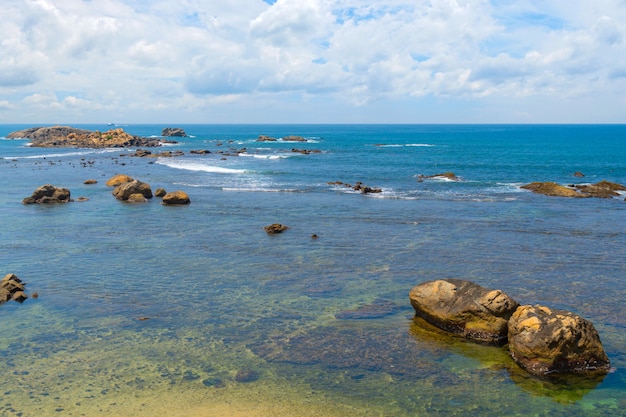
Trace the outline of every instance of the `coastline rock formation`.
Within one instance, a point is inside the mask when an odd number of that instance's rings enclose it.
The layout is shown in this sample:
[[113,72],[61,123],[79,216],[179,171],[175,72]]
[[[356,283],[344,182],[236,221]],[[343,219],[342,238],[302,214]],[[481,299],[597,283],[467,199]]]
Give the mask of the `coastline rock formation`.
[[119,185],[114,189],[112,193],[118,200],[134,202],[139,202],[143,201],[136,195],[139,195],[146,199],[151,199],[153,196],[150,186],[146,183],[136,180],[131,181],[123,183]]
[[185,205],[190,204],[190,200],[189,196],[184,192],[179,190],[172,192],[166,193],[163,197],[162,204],[167,205]]
[[508,335],[510,355],[520,366],[535,375],[544,375],[556,372],[583,372],[587,371],[608,372],[610,365],[609,360],[603,348],[598,334],[592,323],[571,312],[559,310],[552,310],[547,307],[537,305],[533,306],[527,305],[518,308],[512,316],[508,325]]
[[457,279],[442,279],[422,283],[413,288],[409,295],[411,303],[415,310],[416,314],[437,327],[472,340],[493,344],[502,345],[506,343],[508,330],[508,320],[519,305],[516,301],[500,290],[489,290],[469,281]]
[[24,283],[14,274],[7,274],[0,281],[0,304],[12,300],[16,301],[21,303],[28,298],[25,292],[25,287],[26,283]]
[[50,184],[45,184],[34,191],[31,196],[23,199],[23,204],[46,204],[65,203],[73,201],[70,197],[70,190],[66,188],[56,187]]
[[164,128],[162,131],[161,136],[166,137],[186,137],[188,136],[185,131],[181,128],[171,128],[167,127],[169,128]]
[[595,184],[561,185],[554,182],[535,182],[519,187],[540,194],[551,196],[578,198],[588,198],[592,197],[601,198],[610,198],[621,196],[617,191],[626,191],[626,187],[622,185],[604,180]]
[[99,148],[136,147],[154,147],[161,146],[161,142],[157,139],[145,138],[132,135],[119,128],[110,130],[106,132],[92,131],[65,126],[54,126],[52,127],[35,127],[10,133],[7,137],[9,139],[30,139],[32,147],[44,147],[48,148],[55,147]]

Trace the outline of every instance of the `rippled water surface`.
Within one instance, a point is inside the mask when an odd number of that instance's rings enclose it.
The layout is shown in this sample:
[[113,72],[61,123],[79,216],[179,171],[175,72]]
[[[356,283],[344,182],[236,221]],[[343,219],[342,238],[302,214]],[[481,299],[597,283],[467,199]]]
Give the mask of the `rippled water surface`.
[[[0,305],[0,357],[0,416],[307,416],[527,416],[621,416],[626,405],[626,315],[624,311],[626,264],[625,199],[565,199],[535,195],[518,187],[532,181],[555,181],[563,184],[607,180],[626,184],[626,126],[234,126],[186,125],[187,139],[152,151],[183,150],[184,157],[140,158],[128,156],[135,150],[44,149],[28,147],[26,141],[0,139],[0,276],[15,272],[39,298]],[[573,311],[595,323],[614,370],[604,378],[541,381],[518,370],[504,349],[478,345],[450,337],[414,319],[407,292],[422,281],[453,276],[502,290],[523,304],[537,304]],[[114,199],[105,181],[121,172],[157,187],[188,192],[192,202],[189,206],[165,207],[156,198],[145,204],[125,204]],[[89,201],[50,206],[22,205],[21,200],[45,182],[69,188],[73,198],[87,197]],[[158,136],[165,125],[128,125],[124,130],[141,136]],[[307,142],[256,142],[261,133],[279,138],[293,134],[305,137]],[[353,185],[359,181],[383,192],[363,195],[336,181]],[[279,222],[290,228],[280,235],[266,235],[263,226]],[[419,178],[453,171],[461,181]],[[22,126],[0,126],[0,138]],[[201,156],[189,151],[202,149],[212,152]],[[87,179],[97,179],[95,186],[82,184]],[[104,131],[108,126],[81,126]]]

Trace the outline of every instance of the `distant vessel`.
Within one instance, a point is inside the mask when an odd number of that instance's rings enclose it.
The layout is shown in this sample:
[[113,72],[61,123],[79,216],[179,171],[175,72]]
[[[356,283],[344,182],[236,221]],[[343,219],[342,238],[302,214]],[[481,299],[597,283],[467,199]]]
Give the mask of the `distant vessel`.
[[113,123],[107,123],[107,126],[114,126],[117,124]]

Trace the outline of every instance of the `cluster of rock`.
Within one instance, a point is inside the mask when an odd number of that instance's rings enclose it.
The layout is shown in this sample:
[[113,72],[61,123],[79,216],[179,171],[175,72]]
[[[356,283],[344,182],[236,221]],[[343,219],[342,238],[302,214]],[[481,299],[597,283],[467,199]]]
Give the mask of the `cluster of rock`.
[[593,197],[600,198],[611,198],[620,196],[619,191],[626,191],[626,187],[620,184],[615,183],[604,180],[594,184],[577,184],[563,185],[553,182],[534,182],[520,187],[543,195],[576,198],[589,198]]
[[[110,187],[115,187],[112,193],[115,198],[122,201],[133,203],[143,203],[153,198],[152,190],[149,184],[136,180],[129,176],[124,174],[119,174],[110,178],[105,184]],[[69,189],[46,184],[36,189],[31,196],[23,199],[23,204],[41,204],[64,203],[75,201],[70,198],[70,191]],[[184,205],[190,203],[190,197],[184,192],[179,190],[171,192],[166,192],[163,188],[158,189],[157,197],[162,197],[162,203],[165,205]],[[84,184],[96,184],[97,180],[85,180]],[[78,201],[85,201],[88,199],[80,197]]]
[[167,127],[169,128],[164,128],[162,131],[161,136],[166,137],[186,137],[188,136],[185,131],[181,128],[173,128]]
[[353,190],[359,192],[363,194],[376,193],[381,193],[383,189],[379,188],[373,188],[369,186],[364,185],[359,181],[353,185],[339,181],[332,182],[328,182],[329,185],[333,185],[344,186]]
[[[29,297],[25,292],[25,283],[14,274],[7,274],[0,281],[0,304],[12,300],[22,303],[24,301]],[[36,292],[32,297],[37,298]]]
[[38,187],[30,196],[23,199],[23,204],[51,204],[72,202],[70,190],[66,188],[58,187],[46,183],[45,185]]
[[[116,199],[132,203],[143,203],[154,197],[150,185],[135,179],[125,174],[118,174],[109,179],[106,183],[106,186],[115,187],[112,193]],[[172,192],[167,192],[161,188],[156,191],[158,191],[157,197],[162,197],[162,204],[167,205],[183,205],[190,204],[190,197],[184,192],[179,190]]]
[[162,140],[141,137],[132,135],[119,128],[109,130],[105,132],[84,130],[67,126],[55,126],[51,127],[35,127],[10,133],[7,137],[9,139],[30,139],[32,147],[62,147],[95,148],[138,147],[154,147],[161,146]]
[[610,367],[609,360],[602,346],[598,333],[590,322],[568,311],[554,310],[544,306],[521,305],[502,291],[487,289],[469,281],[454,279],[441,279],[419,284],[410,291],[409,297],[417,316],[439,328],[475,341],[497,345],[508,345],[510,355],[518,365],[535,375],[544,375],[563,372],[592,372],[607,373]]

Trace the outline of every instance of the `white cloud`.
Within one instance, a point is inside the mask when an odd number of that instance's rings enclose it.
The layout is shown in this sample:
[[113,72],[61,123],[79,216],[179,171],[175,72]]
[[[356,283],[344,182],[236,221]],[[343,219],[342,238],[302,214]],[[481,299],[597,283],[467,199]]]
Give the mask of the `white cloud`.
[[[444,114],[450,122],[549,121],[549,111],[541,108],[548,102],[571,109],[571,114],[587,110],[588,121],[624,121],[621,92],[626,88],[626,4],[619,0],[599,0],[592,2],[571,2],[563,0],[382,0],[375,2],[360,0],[235,0],[217,3],[206,0],[156,1],[128,0],[4,0],[0,6],[0,95],[4,104],[0,122],[36,122],[47,117],[77,122],[125,118],[127,122],[161,120],[164,112],[177,121],[218,122],[222,119],[205,119],[207,114],[223,115],[225,107],[240,118],[232,121],[267,122],[295,121],[279,118],[285,101],[307,108],[297,121],[353,121],[375,110],[381,120],[397,121],[397,114],[412,114],[396,106],[422,107],[436,98],[444,112],[445,105],[501,109],[503,100],[514,106],[508,114],[487,111],[476,119],[464,119]],[[556,121],[564,121],[565,113],[553,113]],[[498,120],[488,120],[489,115],[498,114]],[[406,122],[427,120],[407,118]],[[71,120],[77,116],[90,120]]]

